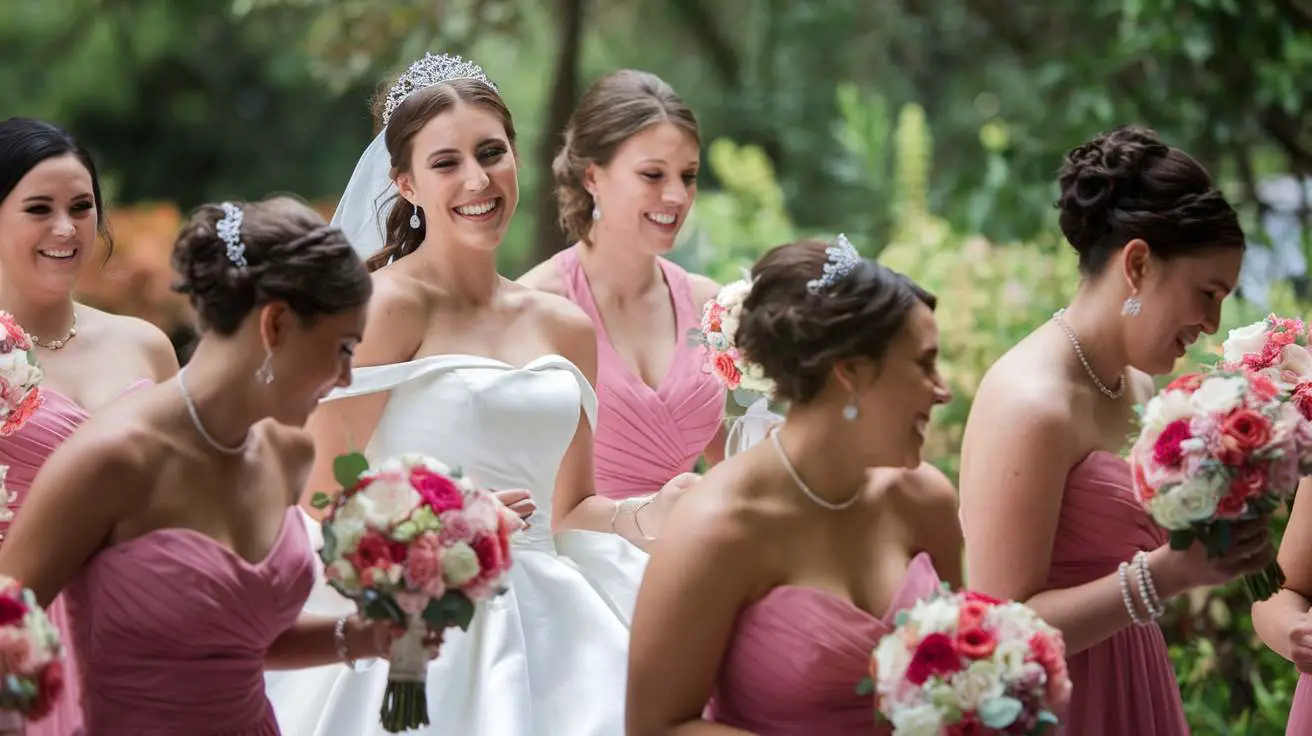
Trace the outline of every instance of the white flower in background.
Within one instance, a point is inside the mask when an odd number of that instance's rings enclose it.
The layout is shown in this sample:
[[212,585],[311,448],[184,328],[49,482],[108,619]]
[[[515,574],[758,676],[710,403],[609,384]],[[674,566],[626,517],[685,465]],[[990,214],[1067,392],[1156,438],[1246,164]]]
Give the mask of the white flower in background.
[[1233,363],[1241,361],[1246,354],[1260,353],[1266,344],[1268,327],[1265,319],[1246,326],[1230,330],[1223,344],[1223,357],[1224,361]]
[[362,490],[349,498],[346,506],[356,505],[365,523],[378,528],[387,528],[408,518],[415,508],[422,502],[422,498],[405,477],[394,480],[385,473]]
[[1191,395],[1190,399],[1195,409],[1209,413],[1226,414],[1237,406],[1247,389],[1248,383],[1247,379],[1241,376],[1215,376],[1204,380],[1198,389]]
[[940,736],[944,725],[944,711],[935,705],[926,703],[897,711],[893,714],[891,719],[897,736]]

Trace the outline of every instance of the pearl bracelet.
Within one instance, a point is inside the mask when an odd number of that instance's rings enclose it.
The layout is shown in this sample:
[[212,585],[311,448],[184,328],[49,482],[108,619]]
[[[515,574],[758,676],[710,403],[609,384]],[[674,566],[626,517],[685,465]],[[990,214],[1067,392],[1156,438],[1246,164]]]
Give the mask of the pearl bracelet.
[[356,660],[351,657],[348,650],[345,632],[345,628],[350,615],[342,615],[337,620],[334,627],[334,641],[339,659],[351,669],[355,671],[359,671]]
[[1141,626],[1146,625],[1148,621],[1141,617],[1138,611],[1135,607],[1127,575],[1127,570],[1129,567],[1129,563],[1122,561],[1118,567],[1118,574],[1120,590],[1125,607],[1132,621],[1136,625]]
[[1134,560],[1137,566],[1137,577],[1140,593],[1150,617],[1154,619],[1160,618],[1165,612],[1165,606],[1158,596],[1152,576],[1147,564],[1147,552],[1140,551],[1135,555]]

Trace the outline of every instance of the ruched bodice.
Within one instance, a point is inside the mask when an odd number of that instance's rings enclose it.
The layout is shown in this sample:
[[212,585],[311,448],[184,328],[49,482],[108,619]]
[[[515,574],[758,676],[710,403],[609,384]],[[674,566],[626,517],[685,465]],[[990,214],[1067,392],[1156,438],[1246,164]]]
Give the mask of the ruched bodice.
[[883,617],[877,618],[848,601],[812,587],[778,586],[741,612],[723,659],[713,696],[707,709],[707,718],[763,736],[858,736],[890,732],[877,724],[873,698],[857,694],[857,685],[868,675],[870,654],[880,639],[891,630],[895,614],[931,594],[941,584],[928,553],[919,553],[911,562]]
[[[88,417],[88,413],[78,404],[54,389],[43,386],[44,403],[21,428],[11,435],[0,438],[0,464],[8,467],[4,485],[13,495],[10,506],[17,516],[37,474],[47,459]],[[61,633],[65,645],[64,672],[65,690],[52,712],[40,721],[28,726],[27,736],[70,736],[81,732],[82,724],[79,664],[71,629],[65,596],[57,597],[47,609],[52,621]],[[0,521],[0,539],[7,535],[10,522]],[[151,381],[141,380],[131,385],[126,391],[150,385]]]
[[725,392],[711,375],[704,371],[696,348],[688,344],[687,333],[700,325],[700,306],[694,303],[686,271],[664,259],[658,259],[671,294],[676,320],[677,345],[668,370],[655,390],[634,373],[615,349],[602,320],[584,272],[579,263],[576,245],[557,254],[553,259],[562,275],[567,295],[592,319],[598,336],[598,392],[600,406],[595,437],[597,491],[613,499],[656,492],[674,476],[690,470],[722,424]]
[[105,549],[92,558],[66,590],[84,670],[87,736],[196,735],[275,736],[279,733],[262,684],[266,651],[276,638],[294,624],[314,582],[311,552],[297,509],[286,510],[278,536],[263,560],[249,562],[209,537],[189,529],[161,529]]
[[[1153,734],[1157,736],[1181,736],[1189,733],[1176,680],[1161,630],[1156,625],[1127,627],[1108,639],[1068,658],[1073,689],[1072,703],[1063,732],[1072,736],[1120,736],[1124,734]],[[1133,493],[1130,465],[1112,453],[1096,450],[1071,469],[1068,475],[1052,552],[1047,587],[1057,589],[1073,587],[1116,572],[1120,562],[1131,560],[1136,552],[1154,550],[1168,539],[1167,533],[1151,521]]]

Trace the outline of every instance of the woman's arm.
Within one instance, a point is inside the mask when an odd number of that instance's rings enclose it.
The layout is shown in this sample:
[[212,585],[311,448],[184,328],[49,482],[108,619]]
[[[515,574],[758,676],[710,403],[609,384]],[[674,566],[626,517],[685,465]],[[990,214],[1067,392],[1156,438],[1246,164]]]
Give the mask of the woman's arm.
[[939,578],[957,590],[963,587],[963,538],[959,519],[957,493],[947,476],[930,464],[925,463],[913,470],[893,471],[899,473],[915,536],[914,547],[929,553]]
[[[374,276],[374,291],[368,311],[365,334],[353,357],[353,367],[391,364],[412,359],[420,347],[428,317],[421,293],[404,277],[381,272]],[[333,471],[333,461],[340,455],[364,451],[383,414],[391,392],[379,393],[322,403],[311,415],[306,427],[315,442],[315,459],[300,506],[313,518],[321,519],[324,511],[312,508],[310,501],[315,492],[333,492],[339,489]]]
[[701,719],[741,609],[748,603],[761,577],[761,550],[751,543],[755,536],[739,522],[727,517],[719,489],[708,488],[708,493],[690,496],[676,508],[661,545],[654,551],[643,578],[636,605],[631,635],[626,704],[626,731],[629,736],[743,736],[747,732]]
[[0,549],[0,574],[10,576],[33,590],[40,605],[47,606],[108,539],[117,523],[142,506],[147,495],[153,490],[149,471],[160,462],[159,443],[148,431],[137,427],[130,413],[115,409],[99,412],[53,452],[40,469]]
[[1304,478],[1300,484],[1291,509],[1284,536],[1280,544],[1278,560],[1287,578],[1282,590],[1268,600],[1255,603],[1252,607],[1253,624],[1257,634],[1269,648],[1298,665],[1300,670],[1312,673],[1312,631],[1307,622],[1312,594],[1312,478]]

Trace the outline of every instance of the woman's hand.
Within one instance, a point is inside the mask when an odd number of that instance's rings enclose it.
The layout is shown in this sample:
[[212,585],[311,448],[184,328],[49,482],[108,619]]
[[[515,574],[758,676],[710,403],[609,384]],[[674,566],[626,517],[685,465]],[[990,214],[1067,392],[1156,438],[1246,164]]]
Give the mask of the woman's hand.
[[702,478],[698,473],[680,473],[669,481],[651,499],[649,503],[635,507],[634,518],[644,536],[651,538],[658,538],[669,515],[685,493]]
[[515,513],[520,519],[524,527],[528,526],[527,520],[537,509],[530,492],[523,489],[493,491],[493,495],[505,506]]
[[1275,550],[1271,542],[1270,525],[1269,519],[1264,517],[1236,523],[1232,528],[1233,540],[1229,550],[1223,556],[1209,557],[1205,543],[1196,540],[1187,550],[1168,550],[1165,556],[1170,582],[1165,586],[1170,592],[1163,591],[1166,598],[1194,587],[1220,585],[1245,575],[1262,571],[1275,557]]
[[1298,670],[1303,673],[1312,674],[1312,619],[1312,611],[1289,631],[1290,657]]

